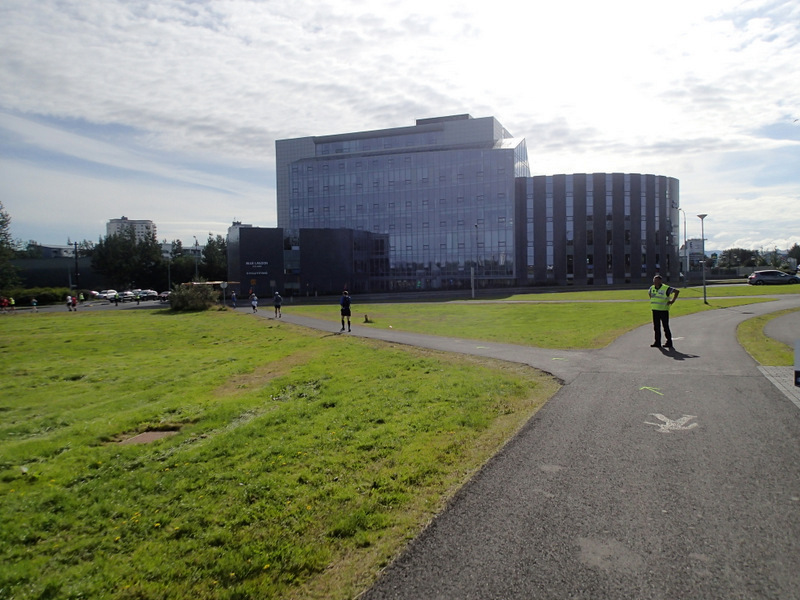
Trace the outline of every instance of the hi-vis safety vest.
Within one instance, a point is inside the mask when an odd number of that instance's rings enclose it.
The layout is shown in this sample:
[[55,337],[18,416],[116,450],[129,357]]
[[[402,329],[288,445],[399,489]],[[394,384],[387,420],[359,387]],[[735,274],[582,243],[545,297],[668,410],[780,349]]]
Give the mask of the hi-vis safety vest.
[[658,290],[653,284],[649,290],[651,310],[658,311],[669,311],[669,306],[668,302],[669,298],[668,292],[669,286],[663,284]]

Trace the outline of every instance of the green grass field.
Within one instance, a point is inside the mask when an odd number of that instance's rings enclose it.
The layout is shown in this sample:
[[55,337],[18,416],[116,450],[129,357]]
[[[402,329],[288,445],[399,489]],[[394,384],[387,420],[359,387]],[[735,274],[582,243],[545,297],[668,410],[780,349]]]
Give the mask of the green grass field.
[[[175,315],[158,310],[17,315],[0,320],[3,388],[0,431],[0,598],[350,598],[363,588],[441,506],[557,389],[556,382],[532,369],[311,332],[230,312]],[[173,430],[175,435],[143,446],[117,443],[142,431]]]
[[[354,323],[373,328],[394,328],[414,332],[561,349],[601,348],[628,331],[652,321],[646,291],[610,290],[599,292],[574,292],[535,294],[496,299],[423,303],[390,303],[360,304],[356,295],[352,307]],[[765,297],[741,297],[733,293],[736,288],[720,288],[730,296],[709,298],[708,304],[703,303],[702,287],[684,289],[670,312],[675,317],[695,312],[767,301]],[[335,321],[340,319],[335,299],[331,305],[309,305],[285,306],[284,310],[296,314]],[[749,288],[759,293],[764,287]],[[370,323],[364,323],[365,314],[369,319]]]
[[[284,323],[223,311],[179,315],[159,310],[17,314],[0,318],[0,374],[4,388],[0,404],[0,598],[352,598],[361,591],[478,468],[500,448],[559,387],[552,379],[527,367],[306,330]],[[569,295],[558,294],[558,302],[383,304],[371,305],[376,325],[466,337],[568,347],[597,347],[649,320],[648,304],[621,297],[566,304]],[[682,293],[673,315],[751,301],[739,298],[703,300]],[[755,319],[745,338],[748,350],[769,345]],[[147,444],[119,443],[147,430],[174,434]],[[336,308],[288,306],[284,309],[338,319]],[[591,309],[593,325],[575,333],[575,320]]]

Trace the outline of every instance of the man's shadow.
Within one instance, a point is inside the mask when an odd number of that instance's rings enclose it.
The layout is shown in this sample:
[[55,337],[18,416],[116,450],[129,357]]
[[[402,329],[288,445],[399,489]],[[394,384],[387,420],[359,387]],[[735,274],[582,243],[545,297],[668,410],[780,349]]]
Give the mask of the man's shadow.
[[660,350],[664,355],[678,361],[682,361],[688,359],[699,358],[699,355],[688,354],[680,352],[674,348],[669,348],[661,347]]

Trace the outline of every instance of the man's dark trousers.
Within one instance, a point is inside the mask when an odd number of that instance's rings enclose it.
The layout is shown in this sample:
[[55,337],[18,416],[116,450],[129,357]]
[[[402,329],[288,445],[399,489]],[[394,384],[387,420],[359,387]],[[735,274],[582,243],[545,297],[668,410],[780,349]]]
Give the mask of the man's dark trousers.
[[666,345],[672,345],[672,337],[669,325],[669,311],[662,311],[652,310],[653,318],[653,324],[655,336],[654,340],[656,344],[661,345],[661,328],[663,324],[664,333],[666,337]]

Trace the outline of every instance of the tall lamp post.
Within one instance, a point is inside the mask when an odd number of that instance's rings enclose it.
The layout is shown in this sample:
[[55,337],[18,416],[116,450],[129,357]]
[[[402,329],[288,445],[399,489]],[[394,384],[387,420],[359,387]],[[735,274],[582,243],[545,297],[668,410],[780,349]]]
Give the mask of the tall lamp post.
[[195,258],[195,281],[199,281],[198,266],[198,260],[199,244],[197,239],[196,236],[193,236],[195,241],[194,260]]
[[[167,291],[171,290],[171,262],[173,254],[173,244],[170,244],[169,249],[167,254],[168,276],[168,282]],[[164,243],[166,246],[167,241],[165,237]]]
[[687,235],[686,214],[685,210],[679,207],[679,209],[683,214],[684,228],[683,226],[684,249],[684,261],[682,264],[682,269],[684,277],[684,287],[688,286],[689,262],[689,258],[687,240]]
[[477,243],[478,245],[478,225],[476,222],[475,227],[475,244],[474,259],[473,264],[471,268],[471,287],[472,299],[475,299],[476,278],[478,254]]
[[74,241],[74,247],[75,269],[76,278],[75,280],[76,294],[80,296],[80,288],[79,279],[80,275],[79,270],[79,258],[78,243]]
[[701,222],[701,249],[703,261],[702,262],[702,274],[703,290],[704,304],[708,304],[707,302],[706,287],[706,259],[705,250],[704,221],[705,217],[707,217],[707,214],[697,214],[698,218],[700,218]]

